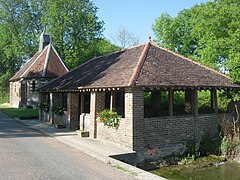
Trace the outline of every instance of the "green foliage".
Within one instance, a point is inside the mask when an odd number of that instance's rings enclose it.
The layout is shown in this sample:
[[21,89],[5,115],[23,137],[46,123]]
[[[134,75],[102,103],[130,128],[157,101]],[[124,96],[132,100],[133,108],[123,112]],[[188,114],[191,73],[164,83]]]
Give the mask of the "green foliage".
[[38,108],[42,111],[48,112],[49,110],[49,104],[46,102],[41,102],[38,107],[40,107]]
[[240,141],[235,139],[231,139],[224,137],[221,142],[220,150],[221,150],[222,155],[223,155],[228,159],[233,157],[237,157],[236,156],[239,152]]
[[155,41],[161,45],[185,56],[193,59],[212,68],[219,70],[228,70],[233,82],[240,82],[239,66],[240,52],[239,46],[240,40],[240,32],[239,28],[240,22],[240,2],[236,0],[215,0],[215,1],[193,6],[192,8],[180,11],[177,16],[173,18],[165,12],[157,19],[152,27],[156,38]]
[[175,91],[177,92],[174,92],[174,105],[173,109],[174,107],[174,111],[176,114],[174,115],[180,115],[185,114],[185,92],[180,91],[182,92]]
[[97,8],[92,1],[86,0],[34,0],[0,0],[0,64],[0,83],[1,85],[0,92],[3,92],[0,97],[7,93],[9,88],[9,84],[8,81],[22,65],[27,60],[34,55],[38,49],[39,40],[39,36],[44,27],[46,26],[55,47],[70,69],[74,68],[92,57],[102,55],[120,49],[109,42],[109,41],[102,38],[103,25],[104,25],[103,21],[98,20],[97,14]]
[[88,59],[94,56],[91,52],[95,45],[96,40],[101,37],[103,29],[103,21],[99,21],[96,15],[98,8],[94,5],[92,1],[86,0],[43,0],[43,14],[42,23],[47,26],[55,46],[58,51],[67,64],[70,68],[70,69],[74,68]]
[[220,144],[219,141],[213,141],[212,136],[211,138],[210,134],[206,133],[201,139],[200,144],[198,151],[200,154],[200,156],[207,156],[211,154],[218,154],[219,152],[219,148]]
[[28,58],[33,55],[35,49],[37,44],[38,44],[37,39],[40,24],[38,24],[40,17],[35,13],[39,12],[38,8],[32,4],[35,4],[35,0],[28,0],[30,1],[25,0],[19,1],[21,0],[0,0],[0,40],[1,38],[0,45],[0,81],[1,87],[0,91],[6,93],[9,87],[8,81],[10,77],[12,77],[14,73],[18,70],[22,63]]
[[118,113],[112,110],[106,109],[98,113],[97,114],[97,119],[99,122],[103,122],[105,126],[111,127],[114,128],[118,128],[120,123],[120,120],[121,116],[117,114]]
[[53,106],[53,111],[56,115],[61,116],[64,114],[64,110],[65,110],[62,106],[58,105],[54,107]]
[[0,105],[1,103],[5,103],[9,102],[9,92],[8,91],[4,91],[0,89]]
[[186,146],[187,149],[186,150],[185,156],[193,156],[197,155],[196,150],[196,145],[195,140],[188,140]]

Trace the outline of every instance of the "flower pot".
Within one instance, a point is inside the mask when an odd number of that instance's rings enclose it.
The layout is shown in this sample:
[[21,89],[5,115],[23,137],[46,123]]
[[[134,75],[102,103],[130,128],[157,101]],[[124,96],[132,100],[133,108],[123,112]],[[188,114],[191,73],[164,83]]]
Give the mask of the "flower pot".
[[89,137],[89,132],[87,131],[83,131],[85,132],[81,132],[80,135],[82,137]]

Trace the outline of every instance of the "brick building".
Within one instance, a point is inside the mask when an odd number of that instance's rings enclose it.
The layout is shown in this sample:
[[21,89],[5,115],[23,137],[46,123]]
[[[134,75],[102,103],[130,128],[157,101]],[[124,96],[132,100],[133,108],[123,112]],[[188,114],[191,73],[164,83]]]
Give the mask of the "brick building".
[[10,84],[10,105],[14,107],[23,107],[30,106],[35,107],[39,102],[39,93],[35,90],[42,85],[55,78],[68,72],[68,68],[67,68],[59,55],[54,47],[50,41],[50,36],[45,30],[40,37],[39,46],[39,50],[25,65],[21,67],[19,71],[9,80]]
[[[62,104],[66,109],[65,113],[69,128],[74,130],[79,129],[90,132],[90,138],[97,138],[113,142],[137,152],[138,161],[154,156],[161,157],[167,156],[176,153],[183,153],[186,149],[186,144],[188,140],[194,140],[198,146],[202,136],[207,133],[214,137],[218,134],[218,123],[219,115],[217,105],[217,91],[222,89],[227,90],[236,89],[240,89],[240,85],[232,83],[229,78],[225,75],[182,56],[154,44],[149,40],[147,43],[118,51],[105,56],[96,57],[79,66],[79,67],[60,77],[40,88],[41,94],[42,102],[50,102],[50,110],[47,116],[42,117],[42,120],[54,122],[54,114],[51,110],[55,105]],[[108,128],[96,120],[96,113],[101,111],[106,108],[114,108],[118,113],[122,115],[118,129]],[[200,114],[198,106],[198,91],[206,91],[209,93],[210,105],[208,114]],[[184,107],[180,115],[175,109],[174,99],[177,92],[184,92]],[[147,105],[144,100],[147,95],[150,96],[150,104]],[[167,106],[163,108],[163,97],[167,97]],[[68,99],[63,101],[64,97]]]

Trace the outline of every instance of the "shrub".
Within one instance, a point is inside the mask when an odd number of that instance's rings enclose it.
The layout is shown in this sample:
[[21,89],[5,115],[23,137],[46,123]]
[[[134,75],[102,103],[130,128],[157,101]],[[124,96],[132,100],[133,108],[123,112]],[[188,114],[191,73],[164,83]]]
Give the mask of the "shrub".
[[59,106],[55,106],[53,109],[54,113],[57,115],[62,116],[64,114],[64,110],[65,110],[62,106],[58,105]]
[[38,106],[41,111],[49,112],[47,111],[49,111],[49,104],[46,102],[41,102]]

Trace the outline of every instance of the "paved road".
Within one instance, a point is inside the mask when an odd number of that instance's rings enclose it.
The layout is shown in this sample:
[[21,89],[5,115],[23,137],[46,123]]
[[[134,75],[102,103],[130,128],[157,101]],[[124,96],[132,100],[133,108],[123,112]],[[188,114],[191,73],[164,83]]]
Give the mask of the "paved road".
[[109,165],[104,163],[81,152],[65,145],[50,137],[44,135],[40,132],[30,128],[15,121],[7,118],[0,112],[0,179],[7,180],[33,180],[37,179],[39,180],[52,179],[67,180],[78,179],[82,180],[87,179],[133,179],[133,177],[119,171]]

